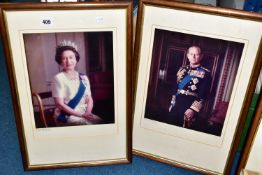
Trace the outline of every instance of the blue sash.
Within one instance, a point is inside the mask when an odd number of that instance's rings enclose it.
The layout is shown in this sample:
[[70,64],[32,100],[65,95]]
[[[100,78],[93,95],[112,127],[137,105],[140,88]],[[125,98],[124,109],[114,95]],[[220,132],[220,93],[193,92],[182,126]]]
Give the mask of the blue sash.
[[187,82],[188,84],[193,77],[194,79],[194,76],[186,75],[183,79],[178,85],[179,90],[180,89],[182,89],[186,86]]
[[[82,81],[81,82],[80,74],[79,76],[80,84],[77,92],[75,96],[73,96],[75,97],[71,99],[67,105],[73,109],[77,106],[81,99],[84,94],[86,88]],[[58,116],[57,120],[63,123],[66,123],[67,121],[66,115],[68,115],[68,114],[62,111],[61,112],[59,116]]]
[[[189,83],[192,78],[196,78],[196,76],[190,75],[186,75],[183,79],[178,85],[179,90],[180,89],[182,89],[187,85],[185,84]],[[196,69],[201,72],[203,71],[205,71],[201,68]]]
[[[178,85],[178,89],[182,90],[190,81],[192,78],[196,78],[196,76],[187,74]],[[169,108],[169,113],[174,106],[176,101],[176,98],[179,94],[178,90],[175,95],[173,95],[171,102],[171,104]],[[201,68],[198,68],[198,70],[203,71],[205,71]]]

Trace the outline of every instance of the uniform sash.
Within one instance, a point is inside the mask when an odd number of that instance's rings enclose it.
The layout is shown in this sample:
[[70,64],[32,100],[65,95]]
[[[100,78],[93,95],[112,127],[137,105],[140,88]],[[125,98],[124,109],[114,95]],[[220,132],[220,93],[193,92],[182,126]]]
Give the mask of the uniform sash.
[[[77,106],[85,92],[86,88],[82,81],[81,80],[80,76],[79,75],[80,84],[77,92],[75,96],[71,99],[67,105],[73,109]],[[68,115],[68,114],[62,111],[61,112],[59,116],[58,116],[57,120],[61,122],[66,123],[67,121],[66,115]]]
[[[183,79],[178,85],[179,90],[180,89],[182,89],[187,85],[185,84],[189,83],[192,78],[197,78],[197,76],[187,74]],[[201,68],[196,69],[200,72],[206,72]]]
[[[178,85],[178,89],[182,89],[186,86],[187,82],[188,84],[193,77],[194,79],[194,76],[188,75],[186,75]],[[176,97],[179,95],[178,90],[175,95],[172,96],[171,105],[170,103],[169,112],[170,112],[172,108],[173,108],[176,102]]]
[[194,76],[186,75],[183,79],[178,85],[179,90],[180,89],[182,89],[186,86],[187,82],[188,84],[193,77],[194,79]]

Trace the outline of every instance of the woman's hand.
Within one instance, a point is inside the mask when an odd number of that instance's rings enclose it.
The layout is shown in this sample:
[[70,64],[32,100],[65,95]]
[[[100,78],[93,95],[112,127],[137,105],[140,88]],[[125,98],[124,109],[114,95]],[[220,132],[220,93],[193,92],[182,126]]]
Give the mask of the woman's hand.
[[94,118],[93,119],[93,114],[88,112],[86,112],[86,113],[82,115],[85,119],[89,120],[93,120]]

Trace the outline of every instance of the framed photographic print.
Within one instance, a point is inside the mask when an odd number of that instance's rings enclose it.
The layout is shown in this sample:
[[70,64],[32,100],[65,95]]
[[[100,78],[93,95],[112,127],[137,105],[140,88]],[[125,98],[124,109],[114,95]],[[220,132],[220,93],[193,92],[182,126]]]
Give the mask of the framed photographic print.
[[6,60],[12,93],[21,150],[23,155],[24,168],[27,170],[72,167],[102,165],[121,163],[129,163],[131,159],[131,125],[132,91],[127,87],[132,87],[131,55],[132,45],[132,2],[101,2],[79,3],[52,3],[48,4],[38,3],[17,3],[0,5],[2,36],[6,53]]
[[244,147],[243,152],[241,156],[240,161],[238,165],[237,173],[240,174],[243,170],[243,172],[247,171],[256,172],[261,174],[262,170],[261,166],[260,166],[262,162],[261,159],[262,151],[261,153],[262,135],[262,127],[261,123],[262,113],[262,99],[260,94],[260,100],[256,108],[256,112],[254,116],[253,121],[250,128],[246,143]]
[[261,58],[262,15],[235,10],[212,7],[200,5],[168,1],[146,0],[141,0],[139,6],[135,50],[134,54],[137,67],[135,103],[133,129],[133,152],[138,155],[208,174],[229,174],[230,169],[246,114],[261,66]]

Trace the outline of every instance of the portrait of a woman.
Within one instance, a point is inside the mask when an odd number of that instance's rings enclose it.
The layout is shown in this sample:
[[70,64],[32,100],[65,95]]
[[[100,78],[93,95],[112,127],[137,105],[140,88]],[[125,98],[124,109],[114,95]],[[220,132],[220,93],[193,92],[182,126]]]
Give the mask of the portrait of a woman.
[[76,66],[80,59],[80,55],[78,51],[77,46],[74,42],[65,40],[59,44],[56,49],[55,60],[60,67],[61,72],[55,75],[52,84],[52,95],[54,99],[56,107],[54,114],[54,119],[57,126],[63,126],[86,125],[102,123],[102,119],[96,115],[92,113],[93,105],[93,101],[91,92],[90,83],[88,77],[84,74],[80,73],[76,70]]

